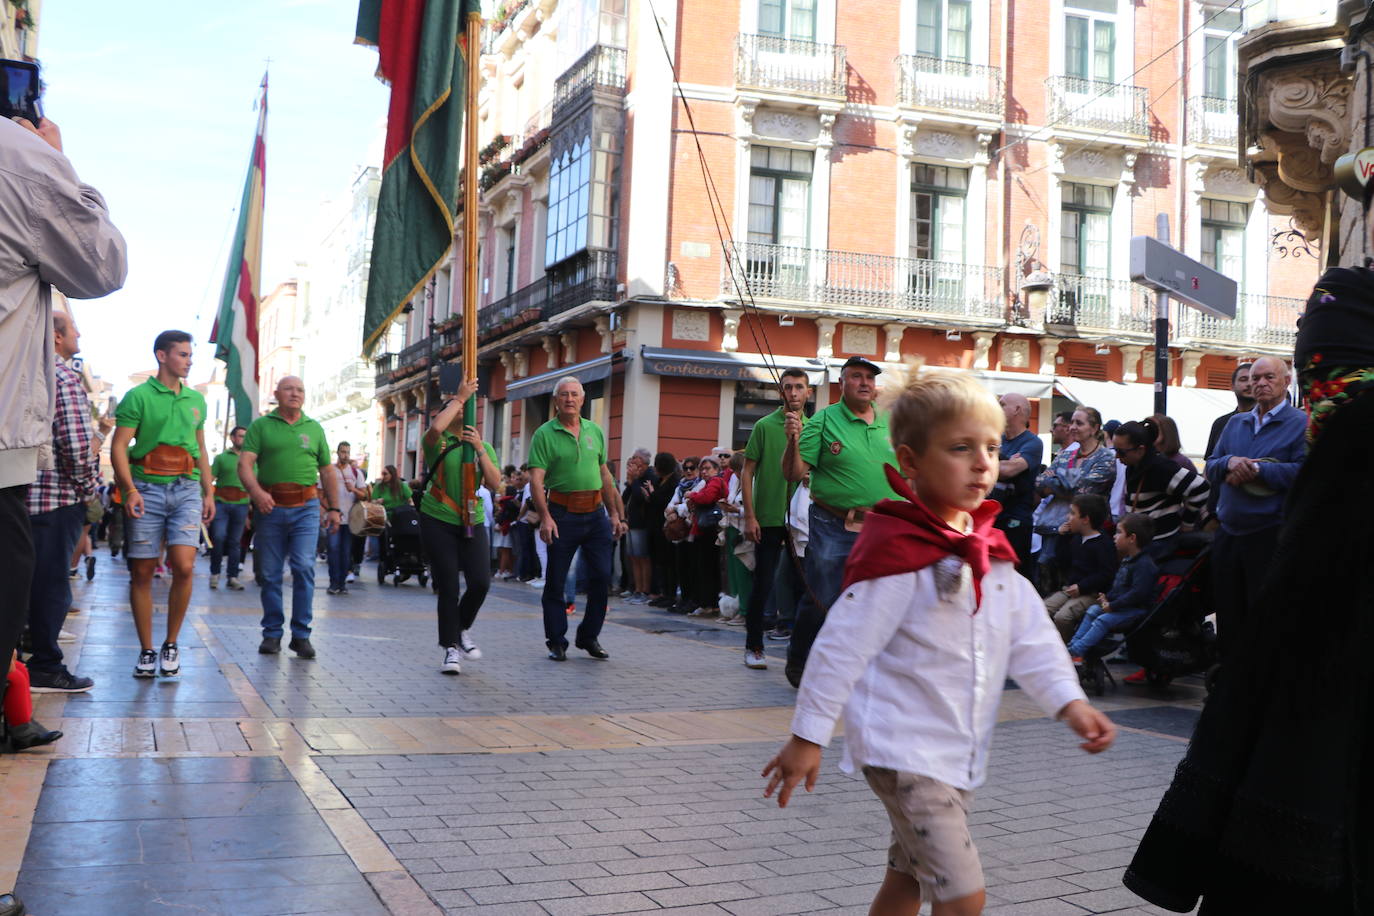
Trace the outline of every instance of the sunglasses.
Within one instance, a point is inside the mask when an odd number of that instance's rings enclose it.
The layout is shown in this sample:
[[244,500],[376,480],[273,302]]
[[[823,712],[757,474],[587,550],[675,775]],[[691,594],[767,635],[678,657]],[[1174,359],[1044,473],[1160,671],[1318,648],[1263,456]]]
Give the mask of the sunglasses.
[[683,471],[692,471],[697,469],[697,465],[693,464],[683,464]]

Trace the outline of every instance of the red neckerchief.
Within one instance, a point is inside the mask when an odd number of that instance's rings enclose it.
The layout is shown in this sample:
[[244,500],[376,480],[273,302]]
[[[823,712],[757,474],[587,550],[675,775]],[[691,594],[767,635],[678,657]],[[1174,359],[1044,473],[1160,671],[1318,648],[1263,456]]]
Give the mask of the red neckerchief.
[[972,513],[973,531],[968,534],[957,532],[928,509],[894,468],[886,464],[884,468],[890,486],[903,500],[883,499],[865,517],[863,528],[847,561],[842,589],[860,581],[917,571],[932,565],[946,556],[954,555],[970,565],[973,576],[976,605],[981,606],[981,581],[990,568],[990,558],[997,558],[1017,562],[1017,556],[1002,531],[993,527],[1001,508],[997,500],[987,499]]

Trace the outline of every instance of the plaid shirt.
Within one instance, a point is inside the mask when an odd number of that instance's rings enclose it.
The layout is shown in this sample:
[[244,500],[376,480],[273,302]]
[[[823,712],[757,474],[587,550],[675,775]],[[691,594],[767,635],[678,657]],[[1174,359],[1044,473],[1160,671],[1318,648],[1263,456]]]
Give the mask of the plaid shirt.
[[31,516],[85,501],[94,493],[99,481],[100,459],[92,450],[93,435],[90,404],[78,374],[57,357],[55,361],[56,407],[52,428],[54,467],[50,470],[40,470],[37,481],[28,489],[27,510]]

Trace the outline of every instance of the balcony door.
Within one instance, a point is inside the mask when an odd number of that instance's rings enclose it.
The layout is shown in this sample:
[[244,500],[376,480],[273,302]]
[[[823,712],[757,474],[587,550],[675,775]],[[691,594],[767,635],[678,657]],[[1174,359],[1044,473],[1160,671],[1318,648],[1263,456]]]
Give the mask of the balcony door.
[[817,0],[759,0],[758,23],[759,34],[766,37],[812,42],[816,40]]
[[908,292],[916,298],[918,308],[949,311],[963,301],[966,251],[966,198],[969,181],[969,169],[914,163],[912,167],[908,286]]
[[814,152],[754,145],[751,150],[750,191],[746,268],[750,281],[776,289],[787,288],[803,293],[808,285],[810,196]]
[[1110,312],[1111,215],[1114,191],[1109,187],[1064,182],[1062,186],[1060,239],[1061,255],[1060,309],[1064,320],[1075,324],[1081,311],[1086,311],[1102,319],[1109,318]]
[[1085,80],[1115,82],[1116,32],[1116,12],[1117,0],[1071,0],[1066,3],[1064,40],[1065,44],[1065,75]]
[[917,32],[916,53],[919,58],[955,61],[965,63],[970,62],[972,19],[972,0],[917,0]]

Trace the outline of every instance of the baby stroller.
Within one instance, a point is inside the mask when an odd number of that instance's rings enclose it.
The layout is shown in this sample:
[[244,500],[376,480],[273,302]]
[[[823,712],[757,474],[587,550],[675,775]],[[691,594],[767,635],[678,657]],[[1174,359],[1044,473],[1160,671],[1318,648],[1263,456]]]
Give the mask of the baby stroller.
[[420,534],[419,512],[411,505],[402,505],[388,511],[387,526],[382,536],[382,549],[378,564],[378,583],[384,585],[388,574],[392,577],[393,586],[397,586],[412,575],[417,576],[420,586],[425,586],[429,579]]
[[1160,688],[1176,677],[1198,673],[1206,673],[1206,686],[1210,691],[1218,657],[1214,626],[1204,618],[1212,612],[1210,560],[1211,534],[1206,532],[1179,533],[1173,552],[1160,562],[1155,602],[1150,612],[1123,635],[1113,635],[1085,654],[1080,676],[1085,687],[1101,697],[1108,682],[1115,686],[1115,680],[1103,660],[1125,642],[1127,658],[1145,669],[1147,684]]

